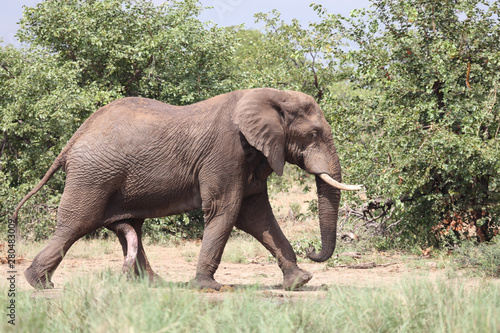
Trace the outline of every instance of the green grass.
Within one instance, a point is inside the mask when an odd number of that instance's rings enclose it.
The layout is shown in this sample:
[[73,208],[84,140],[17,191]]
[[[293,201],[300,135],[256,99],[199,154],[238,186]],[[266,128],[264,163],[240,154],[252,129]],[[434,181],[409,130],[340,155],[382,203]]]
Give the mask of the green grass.
[[455,253],[454,261],[457,267],[466,269],[470,275],[475,275],[485,277],[491,277],[500,278],[500,240],[497,236],[493,241],[486,243],[476,244],[472,242],[464,242],[459,248],[455,250],[456,254]]
[[[486,283],[478,288],[466,287],[466,283],[452,283],[445,281],[414,280],[390,287],[376,288],[330,287],[324,298],[306,299],[283,297],[266,297],[260,289],[246,289],[223,293],[224,298],[215,300],[212,295],[186,289],[175,284],[151,289],[146,283],[126,280],[123,276],[105,271],[75,279],[65,285],[60,295],[50,298],[32,297],[33,291],[21,291],[16,295],[17,313],[16,332],[250,332],[497,332],[500,325],[500,288],[498,284]],[[0,324],[0,332],[14,331],[4,318]],[[2,292],[0,304],[7,304],[8,297]]]

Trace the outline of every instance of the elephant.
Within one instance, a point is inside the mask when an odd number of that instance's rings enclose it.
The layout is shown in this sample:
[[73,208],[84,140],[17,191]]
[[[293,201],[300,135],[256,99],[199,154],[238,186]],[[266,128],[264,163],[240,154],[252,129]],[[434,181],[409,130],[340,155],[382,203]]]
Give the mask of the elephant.
[[234,227],[252,235],[275,257],[283,275],[283,288],[295,289],[304,285],[312,278],[312,274],[298,267],[295,252],[280,228],[272,211],[267,190],[267,179],[273,172],[282,177],[285,162],[296,165],[315,177],[317,188],[320,232],[322,245],[319,254],[311,250],[306,256],[316,262],[324,262],[332,256],[336,245],[336,231],[341,190],[353,191],[362,189],[362,185],[348,185],[341,182],[341,168],[330,127],[319,106],[311,96],[299,92],[278,90],[269,88],[258,88],[230,92],[188,106],[173,106],[155,100],[138,97],[128,97],[116,100],[93,113],[80,127],[68,142],[39,183],[21,200],[10,220],[17,226],[19,209],[33,195],[61,168],[66,172],[65,187],[58,207],[56,229],[48,244],[35,258],[25,273],[26,280],[35,288],[53,288],[51,277],[64,256],[75,241],[103,226],[116,233],[123,249],[124,257],[123,272],[145,273],[152,281],[159,277],[151,268],[142,244],[141,228],[145,219],[172,215],[202,208],[204,216],[204,229],[195,277],[188,283],[195,288],[208,288],[219,290],[222,286],[214,278],[226,243]]

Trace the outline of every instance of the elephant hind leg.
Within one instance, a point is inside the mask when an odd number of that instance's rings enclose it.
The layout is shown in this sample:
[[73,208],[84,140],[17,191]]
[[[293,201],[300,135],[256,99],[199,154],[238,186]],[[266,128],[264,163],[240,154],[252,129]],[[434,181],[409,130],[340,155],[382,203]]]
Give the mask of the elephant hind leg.
[[57,214],[57,222],[55,232],[48,244],[39,254],[37,254],[29,268],[25,272],[25,277],[32,286],[36,288],[52,288],[54,284],[50,281],[54,272],[70,248],[77,240],[101,227],[104,214],[109,195],[106,191],[101,190],[93,185],[92,186],[78,182],[79,176],[72,176],[70,171],[67,175],[65,189],[60,202]]
[[61,225],[56,228],[55,233],[50,240],[48,245],[35,257],[32,263],[24,273],[25,276],[30,285],[37,289],[50,289],[54,287],[51,278],[54,272],[71,246],[80,238],[86,234],[86,232],[79,232],[75,229]]
[[148,277],[150,282],[160,282],[164,280],[156,273],[152,269],[148,259],[145,252],[142,241],[142,227],[145,219],[132,220],[131,224],[136,232],[138,239],[138,249],[137,260],[135,266],[135,273],[138,275],[142,275],[146,273]]

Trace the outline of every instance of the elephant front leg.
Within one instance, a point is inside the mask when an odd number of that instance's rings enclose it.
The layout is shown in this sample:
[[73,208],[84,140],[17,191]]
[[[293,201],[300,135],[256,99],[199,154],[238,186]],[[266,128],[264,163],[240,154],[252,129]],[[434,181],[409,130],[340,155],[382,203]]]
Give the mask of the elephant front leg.
[[258,240],[277,260],[279,266],[283,273],[283,287],[287,290],[294,290],[304,285],[312,278],[312,274],[298,267],[295,252],[283,233],[276,220],[269,202],[267,191],[247,198],[243,201],[236,225],[236,227],[250,234]]
[[[196,276],[188,283],[192,287],[200,289],[208,288],[218,290],[223,286],[214,279],[214,275],[220,263],[223,251],[232,230],[235,224],[237,213],[239,209],[239,203],[232,203],[225,206],[223,211],[213,208],[209,211],[205,210],[205,227],[203,235],[202,243],[197,265]],[[221,202],[220,205],[212,205],[215,206],[223,206]]]

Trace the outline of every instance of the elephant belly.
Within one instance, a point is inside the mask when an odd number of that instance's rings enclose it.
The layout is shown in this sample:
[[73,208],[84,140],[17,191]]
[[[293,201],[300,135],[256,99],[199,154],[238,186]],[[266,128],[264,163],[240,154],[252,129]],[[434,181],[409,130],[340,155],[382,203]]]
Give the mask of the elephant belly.
[[[102,218],[104,225],[124,219],[161,217],[186,212],[194,209],[201,208],[201,198],[195,170],[190,167],[189,163],[179,164],[178,159],[153,149],[144,148],[142,152],[136,153],[128,146],[112,149],[112,144],[104,145],[104,139],[98,144],[106,154],[91,153],[94,146],[89,144],[75,145],[68,156],[66,170],[67,174],[65,191],[71,188],[75,196],[82,198],[93,196],[101,198],[103,206],[94,208],[98,210],[103,209]],[[156,152],[155,159],[145,153],[148,152]]]
[[183,188],[168,191],[164,188],[149,188],[149,191],[129,193],[119,190],[114,193],[109,203],[105,220],[106,224],[125,219],[141,218],[151,218],[168,216],[182,213],[196,209],[201,208],[201,198],[199,189],[195,187]]

